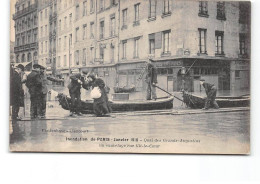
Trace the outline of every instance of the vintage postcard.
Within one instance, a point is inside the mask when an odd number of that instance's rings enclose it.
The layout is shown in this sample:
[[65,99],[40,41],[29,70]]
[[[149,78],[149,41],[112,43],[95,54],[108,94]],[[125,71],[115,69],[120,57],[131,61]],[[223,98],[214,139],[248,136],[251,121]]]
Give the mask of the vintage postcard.
[[251,1],[148,0],[10,0],[10,122],[10,140],[9,149],[13,152],[90,152],[113,153],[209,154],[250,154],[250,70],[251,38]]

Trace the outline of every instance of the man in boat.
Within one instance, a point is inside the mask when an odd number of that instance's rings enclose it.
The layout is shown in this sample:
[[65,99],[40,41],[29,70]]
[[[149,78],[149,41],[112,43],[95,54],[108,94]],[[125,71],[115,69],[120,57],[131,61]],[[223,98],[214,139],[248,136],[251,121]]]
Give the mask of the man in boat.
[[218,109],[219,107],[215,99],[216,97],[217,89],[214,84],[206,83],[205,80],[206,79],[202,79],[201,78],[200,83],[205,89],[205,91],[207,96],[204,108],[202,109],[205,110],[209,109],[211,105],[215,108]]
[[155,61],[151,59],[150,58],[147,62],[146,60],[147,64],[147,72],[145,80],[147,84],[147,94],[146,99],[149,100],[153,99],[156,100],[157,98],[156,92],[156,88],[155,86],[157,82],[157,69],[154,65],[153,62]]
[[105,82],[100,78],[95,77],[95,75],[91,74],[87,77],[87,81],[85,85],[84,86],[85,89],[92,89],[90,88],[98,87],[100,90],[101,96],[100,98],[96,98],[94,99],[93,108],[94,112],[96,116],[104,116],[111,112],[112,112],[112,110],[109,104],[108,99],[106,87]]
[[39,118],[43,119],[44,117],[45,119],[46,113],[46,105],[48,89],[47,84],[48,84],[48,80],[55,82],[60,82],[64,81],[62,79],[58,79],[50,76],[47,76],[45,72],[45,67],[43,66],[41,66],[40,71],[40,76],[42,84],[41,92],[40,97],[40,111]]
[[40,98],[42,87],[42,81],[40,75],[40,70],[41,66],[37,64],[35,64],[33,65],[33,69],[32,71],[27,77],[26,85],[29,90],[31,104],[30,107],[30,113],[31,119],[34,119],[39,117],[40,113]]
[[19,109],[22,103],[23,105],[24,103],[24,99],[23,97],[24,93],[22,87],[22,83],[21,79],[20,74],[24,69],[24,66],[20,64],[15,68],[11,68],[13,67],[11,65],[10,77],[11,81],[10,90],[10,103],[12,107],[12,119],[15,120],[19,120],[20,118],[18,117]]
[[69,92],[71,99],[71,105],[70,112],[70,116],[77,115],[81,116],[82,115],[80,111],[81,105],[81,88],[82,86],[85,82],[85,75],[80,73],[72,73],[72,75],[70,77],[71,81],[69,85],[68,86]]

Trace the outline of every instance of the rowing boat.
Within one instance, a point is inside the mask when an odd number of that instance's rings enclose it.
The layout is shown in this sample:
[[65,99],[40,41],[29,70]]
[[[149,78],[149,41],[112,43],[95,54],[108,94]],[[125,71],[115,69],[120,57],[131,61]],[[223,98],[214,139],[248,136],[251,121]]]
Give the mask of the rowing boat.
[[[250,97],[248,96],[240,96],[236,97],[230,96],[218,96],[220,97],[216,97],[216,101],[218,104],[220,108],[224,108],[239,107],[246,107],[250,105]],[[197,108],[203,108],[205,104],[206,98],[201,97],[196,95],[190,94],[184,91],[183,94],[183,100],[184,102],[188,107],[196,109]]]
[[[139,100],[119,101],[109,101],[110,104],[113,112],[132,111],[137,111],[154,110],[169,109],[173,108],[173,97],[161,97],[163,98],[159,98],[156,100],[143,101]],[[57,97],[58,97],[59,104],[61,105],[63,109],[68,110],[70,110],[71,102],[71,98],[61,93],[59,93]],[[87,101],[82,100],[81,103],[81,113],[87,114],[92,113],[93,113],[93,100],[85,100]]]
[[136,88],[134,87],[129,87],[131,88],[127,87],[114,87],[114,92],[117,93],[129,93],[137,91],[136,90]]

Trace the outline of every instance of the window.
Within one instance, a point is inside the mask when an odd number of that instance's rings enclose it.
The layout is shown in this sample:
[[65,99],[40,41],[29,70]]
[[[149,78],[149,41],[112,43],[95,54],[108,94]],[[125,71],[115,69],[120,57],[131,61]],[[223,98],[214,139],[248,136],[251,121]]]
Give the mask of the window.
[[43,52],[43,42],[41,42],[41,55]]
[[79,40],[79,27],[77,27],[75,33],[76,33],[75,36],[75,42],[78,42]]
[[57,66],[60,67],[60,56],[58,56]]
[[41,37],[43,37],[43,27],[41,25]]
[[240,78],[240,70],[235,70],[235,78]]
[[222,31],[216,31],[215,34],[215,45],[216,49],[215,51],[216,55],[224,55],[223,44],[224,32]]
[[69,44],[71,47],[72,43],[72,34],[70,34],[69,37]]
[[163,14],[170,14],[171,13],[170,10],[170,0],[164,0],[163,3]]
[[79,5],[77,5],[76,8],[76,15],[75,19],[78,20],[79,18]]
[[64,55],[63,66],[67,66],[67,59],[66,55]]
[[68,28],[67,27],[67,17],[68,16],[64,17],[64,29]]
[[100,39],[104,38],[104,21],[101,21],[100,24]]
[[208,53],[207,52],[206,47],[206,31],[208,30],[204,29],[200,29],[200,28],[198,29],[199,33],[199,53],[204,54]]
[[248,2],[239,2],[239,23],[246,24],[246,23],[250,23],[250,3]]
[[225,13],[225,2],[217,2],[217,19],[222,20],[226,20]]
[[93,13],[94,11],[94,0],[90,0],[90,12]]
[[87,1],[84,1],[83,4],[83,16],[86,16],[87,14]]
[[115,36],[116,25],[115,24],[115,16],[112,16],[110,19],[110,36]]
[[47,9],[45,9],[45,19],[47,19]]
[[65,40],[67,40],[67,36],[64,36],[64,50],[66,50],[66,45],[67,41]]
[[155,18],[156,16],[156,7],[157,1],[155,0],[149,0],[149,13],[148,18]]
[[110,0],[111,4],[111,6],[116,5],[116,0]]
[[100,59],[104,60],[104,48],[101,44],[100,49]]
[[59,38],[58,45],[59,50],[61,50],[61,38]]
[[199,16],[209,17],[208,16],[208,2],[206,1],[200,1],[199,4]]
[[104,0],[100,0],[100,11],[104,10]]
[[83,26],[83,38],[81,39],[85,40],[87,37],[87,25],[85,23]]
[[155,34],[150,34],[149,37],[149,54],[155,54]]
[[113,64],[114,61],[114,57],[115,53],[114,49],[115,51],[114,45],[111,45],[110,50],[111,48],[110,53],[110,59]]
[[86,56],[87,52],[86,54],[86,48],[84,48],[83,51],[83,56],[82,65],[85,66],[86,65],[87,55]]
[[47,53],[47,41],[45,41],[45,53]]
[[28,43],[32,42],[31,41],[31,33],[29,31],[27,35],[28,35]]
[[245,34],[241,33],[239,35],[239,45],[240,55],[245,55],[246,54],[246,50],[245,45],[246,45],[245,40]]
[[61,18],[59,21],[59,31],[61,31],[61,25],[62,27],[61,22]]
[[94,61],[94,47],[91,47],[90,49],[91,59],[92,64]]
[[45,25],[45,36],[47,36],[47,25]]
[[127,9],[123,9],[125,10],[122,10],[123,16],[123,27],[126,26],[127,22]]
[[91,22],[90,25],[90,38],[94,38],[94,22]]
[[126,51],[127,41],[126,40],[122,42],[123,52],[123,57],[121,58],[126,59]]
[[69,25],[71,28],[72,24],[72,12],[69,16]]
[[40,15],[40,20],[42,21],[43,16],[43,12],[41,10]]
[[134,41],[134,58],[138,58],[139,56],[139,38],[135,38]]
[[139,7],[140,3],[135,5],[134,4],[135,14],[135,22],[139,22]]
[[79,65],[79,50],[76,50],[75,53],[75,65]]
[[170,53],[170,31],[164,31],[163,34],[163,52],[164,54],[169,53]]

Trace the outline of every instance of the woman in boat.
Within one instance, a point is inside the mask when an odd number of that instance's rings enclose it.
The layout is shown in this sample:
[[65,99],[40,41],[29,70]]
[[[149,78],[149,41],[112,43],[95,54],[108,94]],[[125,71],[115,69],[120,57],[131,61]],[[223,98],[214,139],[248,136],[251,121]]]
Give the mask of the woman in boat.
[[216,97],[217,89],[214,84],[206,83],[204,79],[202,79],[201,78],[200,83],[205,89],[206,94],[207,96],[204,108],[202,109],[205,110],[206,110],[210,108],[211,104],[212,104],[214,108],[218,109],[219,107],[215,99]]
[[97,78],[92,74],[87,77],[87,81],[86,84],[83,84],[85,89],[90,89],[92,86],[92,90],[94,87],[98,87],[99,88],[101,93],[101,97],[96,99],[94,99],[93,108],[94,112],[96,116],[103,116],[111,112],[112,110],[109,104],[108,99],[107,92],[105,88],[105,83],[101,78]]

